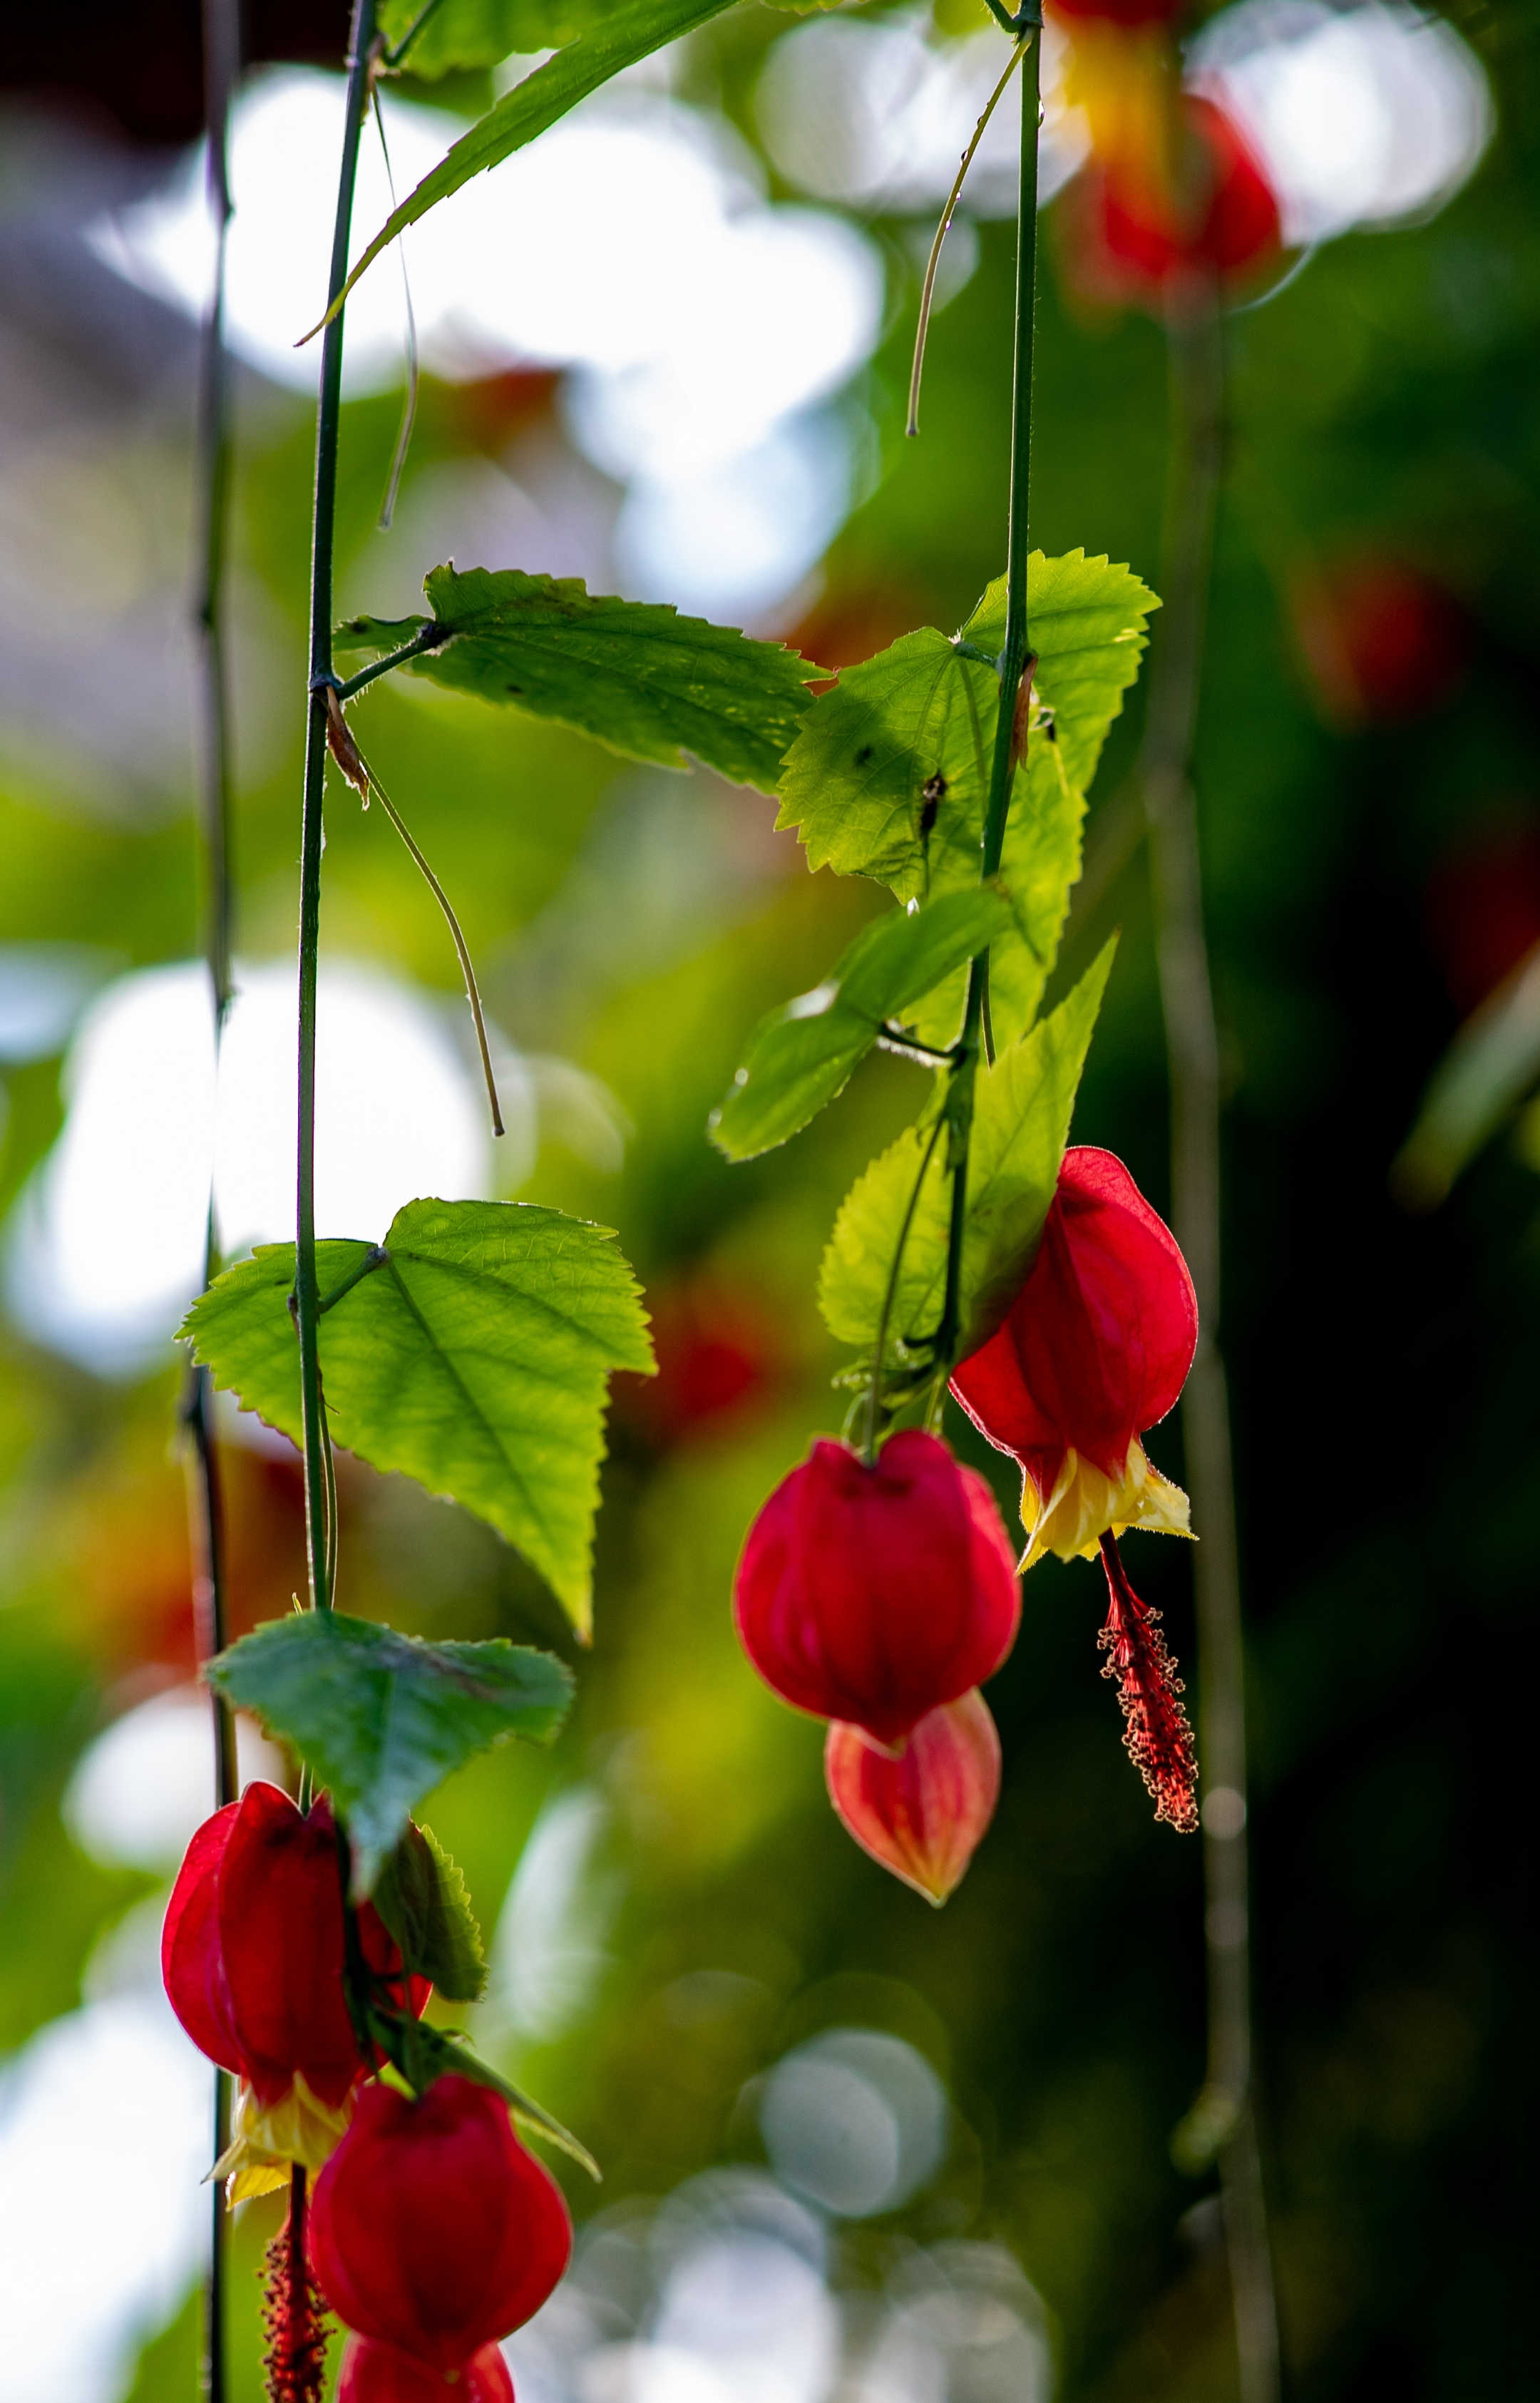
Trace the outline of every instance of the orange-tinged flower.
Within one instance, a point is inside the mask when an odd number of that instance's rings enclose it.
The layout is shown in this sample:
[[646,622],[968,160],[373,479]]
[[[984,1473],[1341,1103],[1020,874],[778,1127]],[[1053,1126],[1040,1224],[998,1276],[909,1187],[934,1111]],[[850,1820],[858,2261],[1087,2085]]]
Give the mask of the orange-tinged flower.
[[961,1881],[993,1814],[1001,1782],[1001,1749],[994,1721],[978,1688],[927,1714],[911,1731],[899,1758],[872,1745],[858,1728],[837,1721],[829,1726],[825,1747],[825,1775],[830,1799],[848,1832],[873,1858],[938,1907]]

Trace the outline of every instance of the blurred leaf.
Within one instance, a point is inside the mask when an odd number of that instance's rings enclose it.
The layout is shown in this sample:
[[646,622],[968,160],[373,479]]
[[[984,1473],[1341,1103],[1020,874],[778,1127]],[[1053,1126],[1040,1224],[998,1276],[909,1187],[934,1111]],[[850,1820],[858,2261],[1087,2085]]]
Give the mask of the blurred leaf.
[[[588,1632],[591,1604],[591,1545],[608,1371],[618,1367],[649,1373],[654,1364],[637,1285],[610,1230],[534,1204],[416,1200],[396,1214],[383,1245],[325,1240],[316,1248],[323,1304],[319,1350],[329,1419],[336,1439],[378,1468],[401,1471],[488,1521],[544,1575],[580,1631]],[[195,1304],[183,1328],[217,1383],[296,1442],[302,1440],[298,1358],[287,1301],[294,1276],[294,1246],[270,1245],[224,1273]]]
[[[1089,787],[1109,726],[1121,710],[1123,694],[1136,680],[1146,642],[1147,617],[1161,604],[1157,597],[1128,567],[1075,550],[1051,560],[1035,551],[1029,560],[1028,637],[1037,660],[1033,690],[1037,702],[1050,710],[1067,779],[1082,794]],[[993,653],[1004,644],[1006,622],[1006,582],[1003,576],[991,583],[960,637]]]
[[434,618],[388,622],[360,618],[339,631],[338,646],[388,651],[432,623],[452,639],[409,661],[410,672],[496,703],[508,702],[580,729],[624,755],[680,768],[687,752],[730,779],[773,793],[784,754],[812,701],[805,687],[826,673],[779,644],[753,642],[738,631],[678,614],[672,606],[590,595],[580,579],[444,566],[433,570],[424,581]]
[[1445,1199],[1457,1176],[1540,1076],[1540,946],[1535,946],[1461,1028],[1430,1081],[1417,1120],[1392,1169],[1392,1182],[1398,1198],[1410,1208],[1434,1208]]
[[457,1768],[489,1746],[518,1734],[534,1742],[549,1742],[565,1719],[573,1688],[572,1674],[553,1656],[498,1639],[429,1644],[379,1624],[326,1611],[305,1611],[262,1625],[206,1665],[204,1678],[237,1707],[253,1713],[270,1731],[292,1743],[346,1819],[353,1842],[354,1890],[359,1898],[370,1893],[385,1856],[401,1838],[413,1806]]
[[722,13],[734,0],[621,0],[597,23],[501,99],[459,142],[395,211],[355,265],[326,316],[334,315],[358,279],[395,237],[479,173],[493,167],[547,130],[586,96],[622,70]]
[[751,1037],[745,1065],[715,1119],[711,1132],[718,1147],[733,1160],[745,1160],[788,1139],[838,1094],[881,1031],[1011,923],[1007,904],[992,888],[947,896],[916,913],[890,912],[864,929],[824,984],[766,1017]]
[[384,2052],[419,2094],[438,2077],[447,2074],[463,2076],[502,2095],[517,2122],[551,2142],[580,2164],[596,2182],[602,2182],[602,2173],[590,2150],[548,2110],[490,2066],[475,2052],[465,2035],[407,2016],[372,2014],[373,2031]]
[[430,1979],[438,1993],[451,2001],[479,2001],[486,1986],[486,1959],[479,1929],[463,1875],[429,1828],[409,1824],[380,1868],[373,1891],[374,1904],[409,1969]]
[[[1115,938],[1054,1012],[978,1075],[971,1145],[962,1288],[963,1357],[978,1349],[998,1325],[1030,1265],[1057,1179],[1079,1080],[1116,946]],[[923,1118],[873,1162],[843,1202],[823,1259],[819,1301],[833,1334],[851,1344],[869,1348],[875,1340],[900,1227],[920,1174],[932,1122]],[[907,1243],[891,1320],[895,1347],[929,1337],[939,1319],[945,1290],[950,1186],[939,1146],[926,1172]]]
[[[566,45],[597,21],[604,0],[438,0],[396,64],[415,77],[430,81],[451,72],[494,65],[514,52],[528,54]],[[378,26],[393,51],[424,16],[424,0],[384,0],[378,13]]]

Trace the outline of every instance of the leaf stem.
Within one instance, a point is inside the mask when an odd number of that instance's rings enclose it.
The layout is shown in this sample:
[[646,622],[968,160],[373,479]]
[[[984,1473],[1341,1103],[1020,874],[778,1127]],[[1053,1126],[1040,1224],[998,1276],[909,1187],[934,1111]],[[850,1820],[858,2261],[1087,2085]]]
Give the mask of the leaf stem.
[[443,630],[430,623],[402,647],[368,666],[347,680],[329,679],[340,701],[349,700],[377,679],[413,658],[442,644],[448,638]]
[[878,1322],[867,1401],[863,1456],[868,1467],[876,1459],[877,1423],[881,1403],[887,1335],[908,1240],[922,1191],[946,1119],[938,1116],[927,1144],[900,1229]]
[[[998,665],[1000,694],[981,857],[981,881],[988,882],[999,869],[1014,778],[1019,700],[1029,657],[1027,592],[1037,231],[1037,188],[1041,39],[1030,46],[1030,63],[1023,64],[1011,459],[1006,576],[1006,626]],[[953,1178],[944,1302],[935,1341],[938,1372],[950,1373],[961,1332],[962,1271],[967,1204],[967,1174],[977,1072],[987,986],[988,946],[971,963],[963,1031],[943,1111],[950,1130],[946,1165]]]
[[[323,342],[318,408],[312,542],[309,709],[302,826],[298,982],[296,1312],[299,1346],[310,1602],[312,1608],[327,1607],[333,1564],[328,1561],[326,1432],[321,1395],[314,1228],[315,1026],[327,725],[326,687],[334,682],[332,664],[333,570],[344,316],[340,308],[327,323]],[[338,299],[346,282],[352,215],[363,117],[368,102],[376,0],[354,0],[342,148],[328,285],[328,304]]]
[[1217,1027],[1204,937],[1199,824],[1190,775],[1224,444],[1225,362],[1219,293],[1211,286],[1183,294],[1167,319],[1172,411],[1162,619],[1156,644],[1140,776],[1148,827],[1158,961],[1171,1086],[1172,1222],[1199,1296],[1199,1346],[1182,1399],[1184,1442],[1195,1521],[1204,1540],[1195,1549],[1209,2003],[1209,2058],[1205,2088],[1174,2141],[1177,2154],[1195,2169],[1218,2156],[1242,2403],[1276,2403],[1280,2386],[1276,2301],[1253,2102],[1242,1630],[1227,1381],[1218,1338],[1220,1298],[1220,1089]]
[[935,285],[944,243],[965,179],[986,129],[1030,38],[1025,32],[1020,35],[1006,66],[978,119],[972,137],[964,150],[932,244],[923,279],[909,385],[906,434],[910,438],[919,437],[919,406],[925,352]]
[[395,71],[400,67],[411,47],[427,23],[437,13],[443,0],[424,0],[424,4],[396,45],[382,51],[380,63],[388,70]]

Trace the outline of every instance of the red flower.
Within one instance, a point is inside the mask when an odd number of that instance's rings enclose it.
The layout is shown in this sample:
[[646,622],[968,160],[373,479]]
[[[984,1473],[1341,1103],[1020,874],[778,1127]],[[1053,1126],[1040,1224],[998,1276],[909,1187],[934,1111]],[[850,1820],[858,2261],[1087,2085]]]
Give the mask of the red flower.
[[1198,1315],[1192,1282],[1174,1239],[1113,1154],[1078,1146],[1066,1151],[1036,1258],[1005,1321],[991,1340],[954,1372],[950,1390],[990,1442],[1018,1459],[1023,1470],[1022,1520],[1030,1536],[1023,1566],[1049,1549],[1064,1557],[1093,1556],[1102,1532],[1134,1524],[1187,1533],[1186,1498],[1151,1466],[1137,1438],[1170,1410],[1180,1394],[1197,1345]]
[[1089,171],[1076,188],[1074,236],[1079,279],[1104,298],[1162,306],[1193,281],[1234,278],[1275,257],[1282,245],[1278,203],[1267,176],[1235,122],[1208,99],[1184,94],[1173,155],[1162,172],[1158,150],[1144,157],[1108,158]]
[[1158,1627],[1159,1613],[1143,1603],[1130,1584],[1112,1535],[1103,1537],[1101,1548],[1109,1589],[1109,1614],[1097,1641],[1108,1656],[1103,1675],[1118,1680],[1127,1749],[1157,1805],[1156,1817],[1185,1832],[1196,1832],[1200,1823],[1196,1800],[1197,1767],[1191,1732],[1180,1697],[1184,1688]]
[[980,1683],[998,1668],[1014,1640],[1020,1609],[1010,1549],[988,1485],[928,1433],[910,1428],[893,1436],[870,1467],[843,1445],[824,1439],[772,1493],[749,1532],[735,1580],[734,1615],[745,1651],[767,1684],[794,1707],[859,1727],[883,1745],[896,1746],[926,1714]]
[[490,2089],[453,2074],[439,2077],[419,2100],[375,2082],[360,2090],[351,2126],[316,2182],[310,2224],[311,2260],[329,2304],[354,2331],[439,2372],[461,2372],[489,2345],[529,2319],[554,2289],[570,2257],[572,2232],[566,2205],[552,2177],[516,2140],[505,2102]]
[[995,1810],[1001,1779],[1001,1748],[993,1719],[981,1695],[975,1689],[926,1715],[915,1727],[899,1759],[873,1747],[858,1728],[838,1722],[830,1724],[825,1747],[825,1775],[830,1799],[849,1833],[873,1858],[939,1907],[961,1881]]
[[484,2346],[451,2376],[427,2368],[397,2350],[365,2338],[350,2336],[343,2356],[337,2392],[337,2403],[514,2403],[514,2391],[506,2362],[495,2343]]

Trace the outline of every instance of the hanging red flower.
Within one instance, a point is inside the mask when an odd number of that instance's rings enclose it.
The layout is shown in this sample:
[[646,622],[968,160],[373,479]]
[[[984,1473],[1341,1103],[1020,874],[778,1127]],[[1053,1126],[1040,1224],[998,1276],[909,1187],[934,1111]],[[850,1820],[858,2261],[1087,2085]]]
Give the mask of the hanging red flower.
[[1001,1781],[1001,1748],[994,1721],[980,1693],[974,1689],[927,1714],[913,1729],[899,1758],[874,1747],[859,1729],[838,1721],[829,1726],[825,1747],[825,1775],[830,1799],[849,1833],[872,1857],[938,1907],[956,1889],[994,1813]]
[[1182,1702],[1183,1685],[1158,1627],[1160,1614],[1145,1604],[1131,1588],[1113,1537],[1106,1534],[1100,1544],[1109,1590],[1109,1614],[1097,1641],[1108,1656],[1103,1674],[1118,1682],[1127,1749],[1157,1806],[1155,1816],[1183,1832],[1196,1832],[1200,1823],[1196,1797],[1198,1772],[1192,1735]]
[[439,2373],[461,2372],[488,2346],[527,2321],[553,2291],[570,2257],[572,2232],[566,2205],[552,2177],[516,2140],[506,2102],[490,2089],[452,2073],[440,2077],[416,2100],[374,2082],[360,2090],[350,2128],[316,2181],[309,2230],[312,2263],[330,2306],[353,2331]]
[[926,1714],[984,1681],[1000,1666],[1014,1641],[1020,1607],[1011,1551],[992,1494],[982,1477],[960,1465],[942,1441],[909,1428],[892,1437],[870,1467],[843,1444],[825,1440],[775,1489],[750,1530],[737,1571],[733,1605],[740,1636],[750,1660],[775,1692],[795,1707],[863,1729],[881,1744],[896,1747]]
[[1184,93],[1168,142],[1103,156],[1080,177],[1071,207],[1072,248],[1077,280],[1099,297],[1166,310],[1196,285],[1229,282],[1267,264],[1280,253],[1282,237],[1278,201],[1264,170],[1235,121],[1209,99]]
[[[351,2090],[365,2069],[343,1993],[344,1918],[336,1830],[329,1803],[324,1797],[305,1814],[279,1787],[258,1781],[205,1822],[192,1840],[174,1886],[162,1931],[161,1964],[166,1993],[182,2025],[204,2055],[244,2082],[236,2142],[220,2171],[239,2179],[231,2200],[285,2182],[280,2164],[296,2161],[318,2170],[344,2130]],[[388,1979],[401,1972],[400,1955],[370,1904],[357,1913],[360,1938],[369,1965]],[[409,1981],[412,2007],[422,2009],[429,1989],[416,1979]]]
[[487,2344],[451,2375],[428,2368],[395,2348],[363,2338],[350,2335],[341,2363],[335,2403],[515,2403],[513,2384],[505,2357],[496,2344]]
[[1188,1534],[1187,1497],[1152,1467],[1138,1438],[1175,1405],[1192,1361],[1198,1332],[1196,1296],[1180,1248],[1118,1160],[1095,1146],[1067,1149],[1035,1261],[1000,1328],[952,1375],[951,1391],[988,1441],[1017,1459],[1023,1472],[1021,1513],[1028,1538],[1023,1568],[1049,1549],[1062,1558],[1093,1557],[1102,1533],[1135,1525]]

